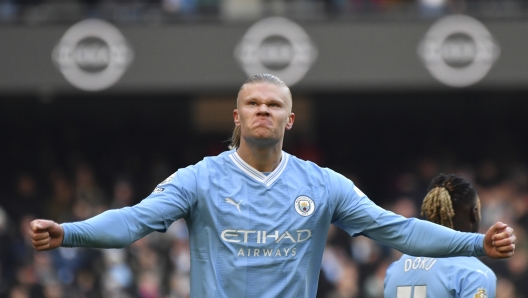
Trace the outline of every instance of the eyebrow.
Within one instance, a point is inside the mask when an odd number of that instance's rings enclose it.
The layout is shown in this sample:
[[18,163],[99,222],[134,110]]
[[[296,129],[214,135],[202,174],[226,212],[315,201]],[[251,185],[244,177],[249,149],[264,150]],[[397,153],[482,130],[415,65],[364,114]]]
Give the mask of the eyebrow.
[[[267,102],[280,103],[285,103],[285,101],[281,99],[273,98],[269,99],[265,99],[263,100]],[[258,101],[262,100],[255,97],[249,97],[245,99],[242,100],[249,101]]]

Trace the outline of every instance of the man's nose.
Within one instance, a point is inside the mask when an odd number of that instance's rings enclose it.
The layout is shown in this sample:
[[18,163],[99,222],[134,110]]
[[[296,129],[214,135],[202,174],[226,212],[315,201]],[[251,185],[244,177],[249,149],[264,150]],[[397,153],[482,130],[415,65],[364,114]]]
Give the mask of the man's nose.
[[268,105],[264,104],[260,104],[262,105],[259,105],[258,109],[258,113],[261,114],[269,114],[269,109]]

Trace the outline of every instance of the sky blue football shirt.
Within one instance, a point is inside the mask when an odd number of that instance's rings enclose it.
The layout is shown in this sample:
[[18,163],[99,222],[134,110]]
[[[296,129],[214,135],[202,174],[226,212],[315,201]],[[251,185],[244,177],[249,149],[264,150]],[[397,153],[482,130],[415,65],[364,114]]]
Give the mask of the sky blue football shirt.
[[414,257],[407,255],[403,255],[399,260],[395,262],[388,268],[385,280],[384,298],[426,298],[490,298],[495,297],[496,291],[496,277],[492,270],[475,257],[428,258],[424,257]]
[[180,169],[157,186],[152,194],[135,206],[108,211],[82,222],[62,224],[65,232],[63,246],[78,246],[108,248],[124,247],[153,231],[164,232],[176,219],[185,218],[189,230],[191,257],[191,297],[315,297],[323,252],[330,223],[335,224],[354,236],[363,235],[412,255],[446,256],[461,255],[484,255],[483,235],[456,232],[444,227],[416,219],[407,219],[379,207],[370,200],[347,178],[327,168],[322,168],[311,162],[302,160],[283,152],[281,162],[275,170],[267,175],[259,172],[243,161],[233,149],[214,157],[208,157],[195,165]]

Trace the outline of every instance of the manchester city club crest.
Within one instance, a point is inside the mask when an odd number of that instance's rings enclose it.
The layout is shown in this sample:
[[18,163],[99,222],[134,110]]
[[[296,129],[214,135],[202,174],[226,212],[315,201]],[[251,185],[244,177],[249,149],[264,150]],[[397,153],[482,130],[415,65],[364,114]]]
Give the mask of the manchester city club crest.
[[486,289],[484,288],[478,288],[477,292],[474,296],[474,298],[487,298],[488,296],[486,292]]
[[315,209],[315,205],[312,199],[306,196],[300,196],[296,198],[296,199],[294,204],[296,212],[302,216],[307,216],[311,215],[314,211]]

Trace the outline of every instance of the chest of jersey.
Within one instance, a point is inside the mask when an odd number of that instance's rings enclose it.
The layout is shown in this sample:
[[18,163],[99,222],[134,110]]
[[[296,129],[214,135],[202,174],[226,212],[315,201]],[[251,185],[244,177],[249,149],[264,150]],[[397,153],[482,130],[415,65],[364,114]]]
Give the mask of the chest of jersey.
[[328,224],[321,224],[330,221],[327,203],[322,188],[316,189],[310,185],[300,181],[284,182],[292,179],[279,179],[270,187],[258,181],[254,181],[245,177],[225,177],[210,184],[207,188],[203,189],[196,210],[200,210],[200,214],[196,214],[193,219],[193,225],[200,229],[207,229],[216,235],[219,246],[229,250],[237,256],[254,257],[272,256],[281,257],[290,257],[307,248],[316,236],[325,237]]

